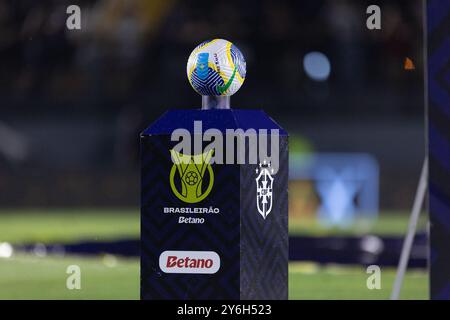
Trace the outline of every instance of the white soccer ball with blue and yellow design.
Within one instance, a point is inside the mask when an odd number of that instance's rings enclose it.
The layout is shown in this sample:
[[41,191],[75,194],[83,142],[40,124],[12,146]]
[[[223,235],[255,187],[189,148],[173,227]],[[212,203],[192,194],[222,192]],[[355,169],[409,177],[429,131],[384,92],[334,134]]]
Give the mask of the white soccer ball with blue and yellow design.
[[187,67],[187,75],[191,85],[197,93],[206,96],[230,96],[237,92],[245,80],[246,72],[246,63],[242,54],[238,48],[229,41],[221,39],[214,39],[202,43],[193,50],[188,60]]

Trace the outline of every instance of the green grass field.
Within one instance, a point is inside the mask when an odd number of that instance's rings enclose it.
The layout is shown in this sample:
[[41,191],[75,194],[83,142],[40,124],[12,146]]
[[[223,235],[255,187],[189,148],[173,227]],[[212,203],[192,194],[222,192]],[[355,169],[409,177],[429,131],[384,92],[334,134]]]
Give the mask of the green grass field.
[[[23,254],[17,254],[10,258],[0,258],[0,299],[139,299],[139,259],[125,259],[112,256],[89,257],[73,256],[60,257],[56,256],[39,257]],[[56,242],[70,242],[89,239],[104,240],[139,236],[139,214],[137,210],[12,210],[0,212],[0,242],[18,243],[39,242],[45,243]],[[387,299],[395,276],[395,268],[382,268],[381,290],[369,290],[366,286],[367,275],[362,267],[353,267],[331,266],[321,267],[312,263],[291,262],[289,268],[289,299]],[[377,234],[404,234],[407,224],[407,216],[399,214],[382,215],[378,223],[370,229],[366,226],[349,230],[326,230],[308,220],[290,222],[290,233],[316,235],[331,234],[359,234],[369,232]],[[401,299],[428,299],[428,277],[425,271],[409,271],[406,276]],[[81,269],[81,290],[67,290],[66,285],[66,270],[69,265],[78,265]],[[420,224],[421,229],[426,224],[424,219]]]
[[120,238],[138,238],[140,233],[140,219],[138,210],[125,209],[123,210],[80,210],[55,209],[51,210],[0,210],[0,242],[5,241],[13,243],[20,243],[39,242],[43,243],[60,242],[69,242],[86,239],[95,240],[108,240]]

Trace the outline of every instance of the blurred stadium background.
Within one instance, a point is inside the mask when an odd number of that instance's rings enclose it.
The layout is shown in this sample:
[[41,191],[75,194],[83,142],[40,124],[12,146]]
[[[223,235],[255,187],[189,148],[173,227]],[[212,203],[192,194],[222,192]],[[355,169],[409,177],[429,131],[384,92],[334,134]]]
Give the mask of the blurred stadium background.
[[[393,282],[397,259],[425,152],[424,121],[422,0],[376,1],[382,11],[382,30],[366,29],[366,8],[374,1],[356,0],[258,1],[233,2],[221,0],[189,2],[172,0],[102,0],[64,1],[1,0],[0,5],[0,298],[22,298],[43,299],[60,298],[137,299],[139,295],[139,263],[137,255],[118,253],[102,246],[89,255],[86,250],[72,252],[63,245],[72,244],[135,240],[139,238],[139,186],[138,133],[168,108],[199,108],[201,99],[190,87],[185,74],[186,61],[192,49],[205,39],[223,38],[234,42],[246,56],[248,76],[241,90],[231,99],[234,107],[263,109],[291,133],[290,231],[291,241],[290,299],[387,299]],[[429,298],[426,267],[426,217],[423,213],[419,229],[419,242],[413,249],[414,267],[407,274],[401,298],[420,299]],[[381,290],[367,290],[365,264],[384,263]],[[66,290],[66,267],[71,264],[79,264],[82,271],[82,290]],[[66,30],[66,7],[75,3],[81,7],[82,30]],[[370,187],[365,196],[359,195],[364,182]],[[360,166],[366,178],[356,184]],[[326,159],[330,156],[341,159],[338,166]],[[311,252],[303,255],[302,243],[306,243]],[[304,158],[314,163],[306,167]],[[355,160],[355,155],[367,160]]]

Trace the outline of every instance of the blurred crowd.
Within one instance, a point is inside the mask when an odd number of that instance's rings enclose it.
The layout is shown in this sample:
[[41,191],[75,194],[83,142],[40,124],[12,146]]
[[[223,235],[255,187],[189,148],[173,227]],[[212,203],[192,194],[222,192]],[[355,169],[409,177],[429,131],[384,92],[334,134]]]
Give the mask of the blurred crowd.
[[[189,54],[199,43],[212,38],[224,38],[237,44],[247,60],[247,77],[240,91],[232,97],[231,106],[239,108],[261,108],[287,128],[292,136],[299,135],[317,151],[370,152],[380,160],[382,189],[389,197],[394,189],[402,200],[389,202],[409,206],[409,191],[413,189],[415,167],[422,159],[422,146],[417,143],[422,138],[423,108],[423,67],[422,0],[376,0],[381,9],[381,30],[369,30],[366,26],[368,0],[249,0],[245,1],[213,0],[186,1],[174,0],[0,0],[0,205],[68,205],[125,204],[136,203],[139,192],[138,176],[139,132],[167,109],[200,107],[201,99],[191,88],[186,77],[186,64]],[[317,50],[330,60],[331,72],[326,81],[316,81],[303,70],[303,57]],[[67,7],[74,4],[81,8],[81,30],[67,30]],[[405,58],[410,58],[416,69],[404,70]],[[410,154],[390,144],[385,140],[398,141]],[[404,166],[405,153],[411,166]],[[341,124],[346,122],[356,125],[352,128]],[[373,125],[368,133],[367,121]]]
[[[153,116],[169,106],[180,107],[191,107],[199,104],[199,99],[190,88],[185,75],[185,64],[190,51],[199,43],[208,38],[225,38],[237,44],[244,53],[248,64],[248,77],[245,85],[236,97],[237,102],[246,106],[257,106],[283,114],[297,113],[310,115],[381,114],[420,114],[420,104],[410,102],[420,98],[415,93],[421,84],[422,42],[421,1],[376,1],[382,7],[382,30],[371,31],[366,28],[366,8],[372,2],[355,0],[277,1],[273,0],[229,1],[222,0],[193,2],[170,0],[85,0],[78,1],[54,0],[39,1],[27,0],[2,0],[0,4],[0,90],[3,112],[20,114],[24,111],[44,113],[119,114],[125,109],[143,109],[148,116]],[[330,79],[322,84],[307,78],[302,68],[302,57],[310,51],[321,51],[329,57],[332,67]],[[65,23],[68,16],[66,9],[69,4],[78,4],[81,9],[82,30],[67,30]],[[417,65],[416,72],[406,74],[402,63],[407,56]],[[397,97],[404,94],[412,98]]]

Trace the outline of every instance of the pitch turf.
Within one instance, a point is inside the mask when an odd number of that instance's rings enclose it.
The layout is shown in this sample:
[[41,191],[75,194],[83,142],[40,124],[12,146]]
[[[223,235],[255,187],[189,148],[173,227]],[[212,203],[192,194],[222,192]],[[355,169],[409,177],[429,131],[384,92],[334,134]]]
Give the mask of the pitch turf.
[[[140,229],[139,211],[135,209],[52,209],[50,210],[0,210],[0,242],[5,241],[13,243],[39,242],[46,243],[57,241],[68,242],[85,239],[102,240],[110,240],[110,239],[139,237]],[[317,236],[326,235],[340,235],[373,233],[379,235],[405,235],[408,223],[408,216],[406,212],[384,212],[375,224],[369,225],[361,221],[354,227],[350,229],[326,229],[322,227],[313,218],[289,219],[289,231],[290,235],[300,234]],[[424,229],[426,224],[426,215],[422,214],[417,229]]]
[[71,242],[79,240],[108,240],[122,238],[138,238],[140,233],[140,219],[138,210],[127,209],[119,210],[104,210],[98,209],[94,210],[86,209],[52,209],[50,210],[0,210],[0,242],[5,241],[13,243],[28,243],[39,242],[43,243],[60,242]]
[[[77,257],[54,257],[38,258],[27,255],[19,255],[9,259],[0,259],[0,299],[139,299],[139,261],[135,259],[120,259],[110,256],[104,256],[99,258]],[[369,290],[366,286],[367,275],[364,269],[359,267],[347,267],[331,266],[323,268],[307,263],[291,263],[289,267],[289,299],[388,299],[395,272],[393,268],[382,269],[381,290]],[[427,299],[427,277],[424,271],[409,271],[406,277],[401,299]],[[81,272],[81,290],[67,290],[66,285],[67,276],[66,271],[69,265],[79,265]]]
[[[107,255],[99,257],[38,257],[22,254],[18,254],[8,259],[0,258],[0,299],[139,299],[139,259],[123,259]],[[139,236],[139,215],[137,210],[54,210],[48,211],[36,210],[0,211],[0,242],[20,243],[33,242],[71,242],[83,239],[105,240],[130,237],[135,238]],[[289,299],[387,299],[395,276],[395,268],[382,269],[381,290],[368,290],[366,286],[367,275],[362,267],[353,267],[331,266],[323,267],[309,263],[289,263]],[[356,234],[370,231],[377,234],[404,234],[408,222],[406,214],[382,215],[378,223],[369,230],[358,228],[350,230],[326,230],[316,225],[314,221],[306,219],[302,221],[290,221],[290,233],[318,235],[334,233],[341,234]],[[406,299],[428,299],[428,277],[425,271],[409,271],[406,276],[401,298]],[[81,267],[81,290],[66,290],[67,267],[74,264]],[[424,219],[420,226],[425,226]]]

